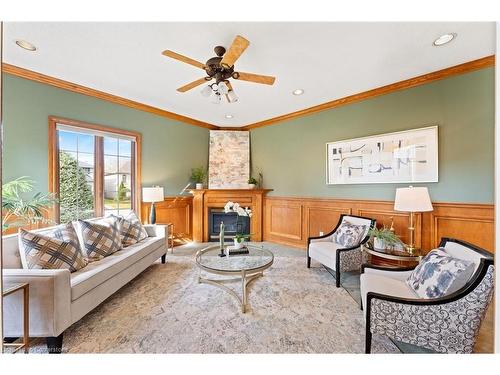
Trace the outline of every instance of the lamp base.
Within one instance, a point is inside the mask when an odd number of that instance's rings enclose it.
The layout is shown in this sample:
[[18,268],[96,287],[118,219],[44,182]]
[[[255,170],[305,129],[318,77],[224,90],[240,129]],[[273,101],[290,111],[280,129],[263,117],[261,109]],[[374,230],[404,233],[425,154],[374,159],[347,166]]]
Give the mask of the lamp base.
[[151,205],[150,220],[150,224],[155,224],[156,222],[156,214],[155,205],[153,201]]

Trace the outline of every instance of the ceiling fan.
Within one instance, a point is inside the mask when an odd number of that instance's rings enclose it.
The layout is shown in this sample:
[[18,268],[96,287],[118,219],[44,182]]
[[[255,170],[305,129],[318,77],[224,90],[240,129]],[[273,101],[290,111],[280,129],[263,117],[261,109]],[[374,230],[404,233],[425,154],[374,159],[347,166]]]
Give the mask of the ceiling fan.
[[234,65],[237,60],[250,44],[248,40],[237,34],[228,50],[221,46],[216,46],[214,49],[216,56],[208,59],[205,64],[167,49],[161,53],[166,56],[194,66],[201,69],[205,70],[207,76],[194,81],[178,88],[177,91],[181,92],[185,92],[214,79],[215,83],[210,84],[204,87],[200,94],[206,97],[212,96],[212,103],[220,104],[224,95],[229,103],[235,103],[238,99],[229,80],[230,78],[262,84],[273,85],[275,81],[275,77],[235,71]]

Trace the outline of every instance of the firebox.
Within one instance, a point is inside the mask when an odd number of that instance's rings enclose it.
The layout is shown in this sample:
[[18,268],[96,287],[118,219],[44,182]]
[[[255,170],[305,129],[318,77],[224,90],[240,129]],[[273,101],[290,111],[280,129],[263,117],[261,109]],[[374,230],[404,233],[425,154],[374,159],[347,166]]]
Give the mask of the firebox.
[[210,208],[208,218],[208,227],[209,241],[214,242],[219,240],[220,228],[221,222],[224,222],[225,228],[225,241],[232,241],[236,233],[245,234],[250,234],[250,218],[243,216],[238,217],[238,216],[235,212],[225,213],[223,208]]

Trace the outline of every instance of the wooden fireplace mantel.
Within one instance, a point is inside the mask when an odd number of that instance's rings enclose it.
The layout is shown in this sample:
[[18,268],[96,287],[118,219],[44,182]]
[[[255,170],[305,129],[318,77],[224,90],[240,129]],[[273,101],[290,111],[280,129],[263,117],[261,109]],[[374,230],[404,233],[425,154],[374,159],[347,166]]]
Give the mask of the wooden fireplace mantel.
[[197,189],[189,191],[193,196],[193,220],[192,224],[193,230],[193,241],[198,242],[209,242],[208,227],[208,216],[210,208],[223,208],[228,201],[237,202],[243,207],[249,207],[252,211],[252,216],[250,222],[251,241],[262,241],[263,235],[263,197],[273,189]]

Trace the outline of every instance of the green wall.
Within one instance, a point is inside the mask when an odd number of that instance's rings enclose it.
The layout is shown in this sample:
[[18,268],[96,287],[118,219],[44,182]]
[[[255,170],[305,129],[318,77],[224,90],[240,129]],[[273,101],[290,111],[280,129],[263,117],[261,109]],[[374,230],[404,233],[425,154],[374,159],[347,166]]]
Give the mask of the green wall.
[[256,129],[251,132],[253,173],[262,169],[265,187],[274,189],[273,195],[367,199],[393,199],[396,187],[404,185],[388,184],[339,185],[329,186],[325,185],[325,143],[353,138],[422,127],[435,124],[439,124],[439,183],[420,184],[429,187],[432,200],[443,202],[461,202],[494,203],[494,68],[489,68],[375,98],[266,127]]
[[4,135],[3,162],[3,182],[25,175],[32,177],[38,183],[37,190],[46,191],[48,186],[48,116],[53,115],[122,129],[138,131],[142,134],[142,181],[144,185],[158,184],[165,187],[167,195],[177,195],[189,181],[190,169],[195,166],[207,164],[208,154],[208,138],[209,132],[205,129],[108,102],[5,74],[3,84]]

